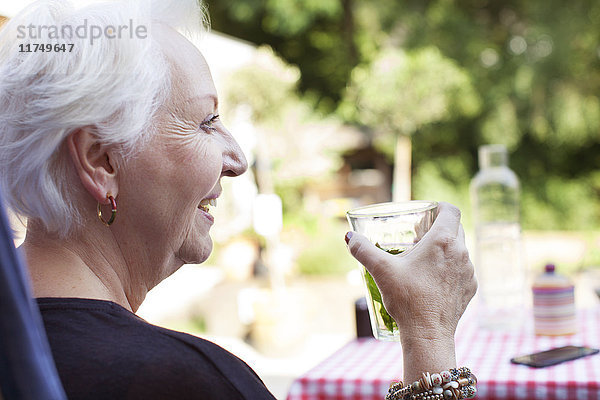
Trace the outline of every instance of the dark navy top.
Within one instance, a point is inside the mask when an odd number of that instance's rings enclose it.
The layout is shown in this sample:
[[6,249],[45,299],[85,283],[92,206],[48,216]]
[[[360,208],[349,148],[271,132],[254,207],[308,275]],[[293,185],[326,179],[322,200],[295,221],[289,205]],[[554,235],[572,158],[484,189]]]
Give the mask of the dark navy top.
[[246,363],[217,345],[201,338],[152,325],[119,305],[109,301],[73,298],[38,298],[38,302],[52,352],[60,378],[69,399],[107,400],[128,399],[238,399],[258,400],[274,398],[257,375]]

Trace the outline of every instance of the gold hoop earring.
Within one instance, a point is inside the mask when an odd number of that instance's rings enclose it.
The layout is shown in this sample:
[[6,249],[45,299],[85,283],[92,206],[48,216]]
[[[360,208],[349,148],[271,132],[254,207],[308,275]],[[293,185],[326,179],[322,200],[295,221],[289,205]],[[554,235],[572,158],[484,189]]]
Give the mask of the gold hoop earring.
[[111,216],[109,220],[105,221],[102,215],[101,205],[102,204],[98,203],[97,208],[97,213],[98,217],[103,224],[108,227],[109,226],[115,221],[117,211],[117,207],[116,202],[113,196],[107,193],[107,197],[110,202],[111,206]]

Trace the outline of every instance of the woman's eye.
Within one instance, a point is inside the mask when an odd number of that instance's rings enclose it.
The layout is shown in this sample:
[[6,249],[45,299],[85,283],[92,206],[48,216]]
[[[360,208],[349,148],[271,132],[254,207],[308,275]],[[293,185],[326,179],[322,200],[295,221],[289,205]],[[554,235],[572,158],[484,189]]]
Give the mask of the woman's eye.
[[217,113],[216,115],[212,115],[208,117],[205,121],[201,123],[200,127],[206,130],[212,131],[216,131],[216,128],[212,125],[219,121],[219,116]]

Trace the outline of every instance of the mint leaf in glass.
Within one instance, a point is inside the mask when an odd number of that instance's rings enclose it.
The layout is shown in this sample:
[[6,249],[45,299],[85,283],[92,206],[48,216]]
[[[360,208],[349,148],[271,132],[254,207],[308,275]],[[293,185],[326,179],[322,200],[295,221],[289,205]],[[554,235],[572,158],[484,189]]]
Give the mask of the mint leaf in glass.
[[[370,294],[373,301],[379,303],[379,312],[382,319],[387,329],[391,332],[398,329],[397,325],[393,318],[389,314],[384,307],[382,297],[380,292],[373,278],[369,272],[365,268],[365,275],[368,289]],[[401,253],[405,250],[401,249],[383,249],[377,242],[375,246],[391,254],[396,255]]]

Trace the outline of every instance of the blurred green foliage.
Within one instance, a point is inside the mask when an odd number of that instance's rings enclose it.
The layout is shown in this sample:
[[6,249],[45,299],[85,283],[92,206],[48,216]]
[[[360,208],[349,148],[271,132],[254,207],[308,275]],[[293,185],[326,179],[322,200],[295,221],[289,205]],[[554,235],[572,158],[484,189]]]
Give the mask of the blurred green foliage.
[[[304,245],[297,260],[297,264],[298,272],[305,275],[328,275],[345,273],[358,267],[357,261],[350,256],[343,239],[344,234],[348,229],[346,222],[333,219],[320,219],[317,224],[318,231],[314,232],[307,236],[307,241]],[[302,226],[306,223],[297,219],[298,226]]]
[[287,112],[291,109],[300,107],[297,92],[297,85],[300,78],[300,73],[298,69],[287,64],[273,53],[272,49],[266,45],[258,49],[258,55],[255,63],[241,68],[233,72],[226,83],[224,103],[232,109],[227,112],[234,112],[235,108],[241,105],[249,106],[252,122],[272,127],[279,127]]
[[[311,105],[322,112],[335,112],[347,122],[371,127],[366,132],[394,131],[413,135],[413,198],[429,198],[454,202],[469,214],[468,185],[477,170],[477,149],[481,144],[500,143],[508,146],[511,167],[521,179],[523,228],[528,229],[599,230],[600,224],[600,2],[593,0],[532,0],[524,2],[511,0],[371,0],[367,2],[352,0],[207,0],[213,28],[258,44],[268,44],[288,63],[297,66],[300,76],[297,87],[304,96],[312,99]],[[389,67],[381,71],[381,63]]]
[[339,112],[348,121],[375,127],[381,132],[410,136],[425,125],[463,116],[476,114],[480,107],[479,97],[473,88],[468,75],[455,62],[443,56],[437,47],[425,47],[409,52],[394,48],[382,49],[381,53],[370,64],[356,67],[353,71],[346,93],[340,105]]

